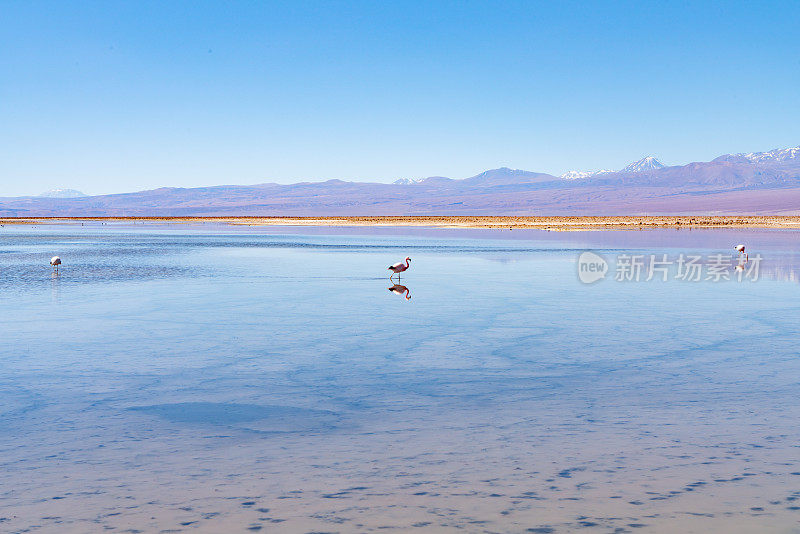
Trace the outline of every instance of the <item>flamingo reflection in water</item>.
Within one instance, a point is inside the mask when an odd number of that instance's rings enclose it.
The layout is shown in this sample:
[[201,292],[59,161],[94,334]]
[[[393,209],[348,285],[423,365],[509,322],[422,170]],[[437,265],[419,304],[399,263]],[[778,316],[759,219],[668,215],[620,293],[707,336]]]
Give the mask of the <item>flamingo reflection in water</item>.
[[388,288],[389,291],[395,294],[404,296],[406,300],[411,300],[411,297],[409,288],[403,285],[399,284],[394,284],[393,286]]

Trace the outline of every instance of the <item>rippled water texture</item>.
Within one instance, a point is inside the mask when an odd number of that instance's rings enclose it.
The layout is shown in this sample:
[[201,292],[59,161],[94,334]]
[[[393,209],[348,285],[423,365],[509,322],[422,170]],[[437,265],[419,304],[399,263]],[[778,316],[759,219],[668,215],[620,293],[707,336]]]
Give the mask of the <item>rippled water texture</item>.
[[[248,531],[331,532],[407,531],[530,532],[796,532],[800,531],[800,363],[799,356],[797,231],[506,232],[486,231],[104,226],[3,227],[0,237],[0,532],[67,532]],[[579,283],[575,259],[586,248],[610,258],[622,253],[730,253],[739,241],[765,257],[761,281],[755,282]],[[385,267],[407,256],[413,260],[393,293]],[[56,253],[64,260],[57,277],[47,262]]]

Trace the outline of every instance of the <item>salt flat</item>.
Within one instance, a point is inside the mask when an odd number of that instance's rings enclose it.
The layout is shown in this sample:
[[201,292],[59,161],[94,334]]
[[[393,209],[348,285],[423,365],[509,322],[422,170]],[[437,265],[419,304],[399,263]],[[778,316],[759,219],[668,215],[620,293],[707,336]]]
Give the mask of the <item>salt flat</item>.
[[197,217],[76,217],[0,218],[0,225],[89,224],[103,223],[108,224],[197,224],[249,226],[303,226],[326,227],[420,227],[443,228],[519,229],[542,229],[552,231],[611,230],[639,230],[661,228],[680,228],[689,229],[712,228],[783,228],[794,229],[800,227],[800,216],[792,215],[671,215],[569,216],[445,216],[410,215],[406,216],[378,216],[296,217],[270,216]]

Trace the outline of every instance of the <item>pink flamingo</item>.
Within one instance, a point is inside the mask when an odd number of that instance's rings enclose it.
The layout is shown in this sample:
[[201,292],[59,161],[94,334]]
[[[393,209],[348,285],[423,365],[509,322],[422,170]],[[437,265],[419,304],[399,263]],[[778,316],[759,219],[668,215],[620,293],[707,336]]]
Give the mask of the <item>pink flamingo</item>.
[[743,256],[745,262],[749,261],[748,260],[748,255],[745,251],[745,245],[741,244],[735,247],[735,251],[736,249],[739,254],[740,260],[741,260]]
[[410,256],[405,258],[406,263],[399,262],[388,267],[388,270],[392,271],[392,274],[389,276],[391,280],[394,274],[398,274],[403,272],[407,270],[410,266]]

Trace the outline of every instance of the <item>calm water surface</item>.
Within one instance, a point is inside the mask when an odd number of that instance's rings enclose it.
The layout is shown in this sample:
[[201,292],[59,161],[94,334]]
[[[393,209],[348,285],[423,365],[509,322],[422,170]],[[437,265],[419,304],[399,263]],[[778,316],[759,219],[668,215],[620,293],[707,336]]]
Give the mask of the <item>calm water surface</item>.
[[[0,239],[0,532],[286,531],[291,532],[449,531],[488,532],[800,532],[800,321],[800,256],[797,231],[508,232],[407,229],[312,229],[212,227],[5,226]],[[575,261],[588,248],[610,259],[620,254],[730,253],[738,241],[765,257],[758,282],[578,282]],[[389,291],[386,265],[411,255],[402,296]],[[47,261],[57,253],[65,263],[55,277]]]

